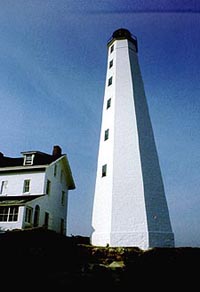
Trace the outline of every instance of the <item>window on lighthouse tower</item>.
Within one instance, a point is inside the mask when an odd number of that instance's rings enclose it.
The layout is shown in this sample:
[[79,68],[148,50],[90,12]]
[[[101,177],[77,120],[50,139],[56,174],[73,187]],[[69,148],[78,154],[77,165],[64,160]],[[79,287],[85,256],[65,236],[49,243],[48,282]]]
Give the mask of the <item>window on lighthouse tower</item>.
[[113,65],[113,61],[112,59],[109,63],[109,67],[110,69]]
[[110,97],[107,101],[107,106],[106,107],[107,109],[110,108],[111,104],[111,99]]
[[105,177],[107,174],[107,165],[106,164],[102,166],[102,177]]
[[104,138],[105,141],[108,140],[109,136],[109,129],[107,129],[106,131],[105,129]]
[[112,53],[114,49],[114,45],[112,45],[110,49],[110,53]]
[[108,85],[109,87],[112,83],[112,78],[111,76],[108,80]]

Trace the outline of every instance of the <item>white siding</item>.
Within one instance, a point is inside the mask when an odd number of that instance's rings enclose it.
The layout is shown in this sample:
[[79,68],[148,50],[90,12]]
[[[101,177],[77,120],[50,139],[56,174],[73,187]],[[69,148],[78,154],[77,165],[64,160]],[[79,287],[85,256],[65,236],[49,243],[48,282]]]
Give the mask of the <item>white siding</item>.
[[0,178],[0,185],[1,187],[2,181],[7,181],[7,187],[5,191],[2,195],[17,196],[21,195],[23,194],[23,190],[24,180],[30,179],[30,194],[43,194],[44,190],[44,182],[45,172],[29,172],[31,171],[24,173],[19,172],[15,173],[10,173],[5,175],[1,175]]

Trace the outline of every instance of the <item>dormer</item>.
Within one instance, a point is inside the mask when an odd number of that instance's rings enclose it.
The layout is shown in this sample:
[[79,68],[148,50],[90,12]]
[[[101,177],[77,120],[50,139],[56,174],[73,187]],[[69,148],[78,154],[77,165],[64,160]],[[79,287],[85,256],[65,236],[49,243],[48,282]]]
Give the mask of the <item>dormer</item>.
[[34,151],[30,151],[26,152],[20,152],[23,154],[24,158],[23,165],[25,166],[29,166],[33,165],[33,163],[35,155],[36,152]]

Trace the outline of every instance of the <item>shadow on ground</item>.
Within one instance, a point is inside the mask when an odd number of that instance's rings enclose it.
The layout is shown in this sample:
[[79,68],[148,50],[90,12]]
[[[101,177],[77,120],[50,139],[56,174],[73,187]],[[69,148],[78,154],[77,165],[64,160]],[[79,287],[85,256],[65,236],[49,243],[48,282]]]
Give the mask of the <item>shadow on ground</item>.
[[172,289],[175,281],[186,288],[190,288],[199,278],[198,268],[200,260],[200,248],[196,247],[168,248],[155,248],[144,251],[136,247],[96,247],[91,245],[88,237],[76,236],[68,237],[60,235],[52,231],[41,229],[32,230],[18,231],[11,231],[0,234],[0,242],[1,266],[0,270],[1,278],[1,283],[16,288],[28,285],[29,288],[54,289],[61,291],[71,288],[99,290],[108,289],[132,290],[136,290],[136,286],[141,288],[146,287],[166,289]]

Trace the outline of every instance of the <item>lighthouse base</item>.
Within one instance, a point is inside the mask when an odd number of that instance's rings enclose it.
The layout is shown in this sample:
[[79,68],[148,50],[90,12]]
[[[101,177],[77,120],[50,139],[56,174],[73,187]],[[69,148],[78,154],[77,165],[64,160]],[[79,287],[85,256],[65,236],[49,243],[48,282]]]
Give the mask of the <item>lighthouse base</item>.
[[103,233],[99,233],[93,232],[92,236],[91,237],[91,244],[95,246],[100,246],[121,247],[138,247],[141,249],[146,250],[150,248],[157,247],[174,247],[174,237],[173,233],[161,232],[131,232],[133,233],[127,232],[121,232]]

